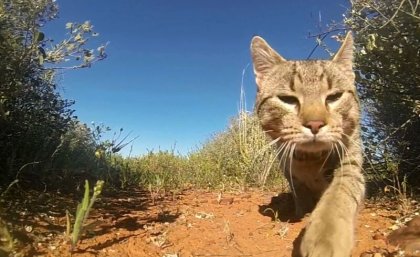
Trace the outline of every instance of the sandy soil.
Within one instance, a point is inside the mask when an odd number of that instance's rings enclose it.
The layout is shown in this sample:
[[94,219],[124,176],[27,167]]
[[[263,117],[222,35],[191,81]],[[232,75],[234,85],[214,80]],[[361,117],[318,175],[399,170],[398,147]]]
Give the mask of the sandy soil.
[[[139,191],[120,192],[103,196],[95,205],[88,222],[90,223],[72,256],[77,257],[109,256],[124,257],[167,257],[234,256],[276,257],[291,256],[296,239],[307,222],[307,218],[296,220],[293,215],[293,206],[290,194],[278,194],[271,192],[252,191],[241,193],[225,193],[221,196],[216,192],[190,191],[174,196],[169,196],[152,201],[147,192]],[[16,215],[8,218],[21,230],[18,238],[23,244],[19,245],[19,252],[26,256],[70,256],[70,247],[64,235],[66,225],[65,208],[73,212],[77,202],[69,198],[46,194],[39,194],[31,197],[25,196],[26,202],[14,203],[21,208],[16,211]],[[353,256],[396,256],[395,247],[386,244],[385,236],[400,215],[394,203],[382,203],[367,201],[359,216],[356,245]],[[23,208],[29,204],[38,208]]]

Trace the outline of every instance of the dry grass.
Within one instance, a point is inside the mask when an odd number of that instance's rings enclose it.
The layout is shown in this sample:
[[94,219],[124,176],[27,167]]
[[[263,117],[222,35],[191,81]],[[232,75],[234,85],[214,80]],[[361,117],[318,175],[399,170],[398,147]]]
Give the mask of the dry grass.
[[134,158],[120,159],[117,165],[114,160],[113,166],[118,166],[123,179],[132,183],[136,183],[149,191],[153,199],[173,191],[192,187],[196,188],[215,189],[223,191],[228,190],[238,190],[242,191],[249,187],[274,188],[284,191],[287,187],[277,160],[273,143],[269,141],[260,126],[257,117],[252,113],[246,111],[243,90],[241,96],[240,109],[237,116],[233,118],[225,130],[213,136],[196,150],[185,156],[177,155],[174,150],[168,151],[149,152],[148,154]]

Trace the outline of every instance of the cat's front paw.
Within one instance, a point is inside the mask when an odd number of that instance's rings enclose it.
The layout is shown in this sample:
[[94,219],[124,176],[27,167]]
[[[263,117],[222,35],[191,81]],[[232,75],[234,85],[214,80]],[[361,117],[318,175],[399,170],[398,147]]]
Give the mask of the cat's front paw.
[[350,257],[353,244],[353,236],[352,225],[344,222],[336,222],[333,220],[326,221],[322,220],[318,220],[310,223],[305,230],[300,247],[300,251],[301,257]]

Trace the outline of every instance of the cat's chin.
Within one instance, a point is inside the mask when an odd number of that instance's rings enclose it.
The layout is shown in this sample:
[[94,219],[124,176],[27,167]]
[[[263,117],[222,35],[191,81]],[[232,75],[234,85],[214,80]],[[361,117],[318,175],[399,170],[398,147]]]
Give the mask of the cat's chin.
[[315,153],[320,152],[329,151],[332,149],[333,145],[331,142],[313,141],[309,141],[311,142],[305,142],[297,143],[296,146],[295,150],[300,152]]

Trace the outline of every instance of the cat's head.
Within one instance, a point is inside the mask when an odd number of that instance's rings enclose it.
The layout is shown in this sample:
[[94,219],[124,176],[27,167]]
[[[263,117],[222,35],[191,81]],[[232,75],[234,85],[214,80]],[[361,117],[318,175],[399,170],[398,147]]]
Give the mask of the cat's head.
[[340,48],[332,60],[322,60],[300,61],[286,60],[267,44],[265,40],[257,36],[252,39],[251,47],[256,83],[258,88],[256,106],[256,111],[263,129],[274,139],[278,139],[281,144],[288,142],[293,143],[298,151],[309,152],[317,152],[331,150],[335,143],[346,142],[351,138],[359,125],[359,105],[355,85],[355,76],[353,70],[353,37],[348,33]]

